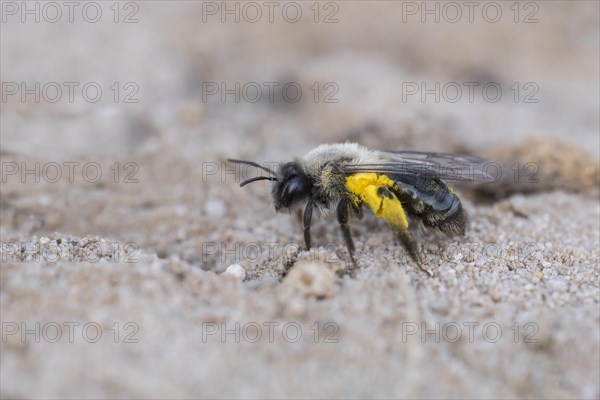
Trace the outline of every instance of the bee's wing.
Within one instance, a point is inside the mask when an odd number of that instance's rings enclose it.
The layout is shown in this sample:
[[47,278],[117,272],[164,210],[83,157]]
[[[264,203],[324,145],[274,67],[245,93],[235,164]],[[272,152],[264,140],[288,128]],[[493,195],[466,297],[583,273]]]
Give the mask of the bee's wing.
[[[495,179],[487,172],[489,161],[478,157],[425,152],[405,151],[397,152],[379,152],[379,159],[374,162],[347,164],[340,168],[346,173],[351,174],[361,172],[368,172],[412,175],[430,178],[442,179],[450,181],[485,181],[490,182]],[[492,167],[491,172],[497,172]]]

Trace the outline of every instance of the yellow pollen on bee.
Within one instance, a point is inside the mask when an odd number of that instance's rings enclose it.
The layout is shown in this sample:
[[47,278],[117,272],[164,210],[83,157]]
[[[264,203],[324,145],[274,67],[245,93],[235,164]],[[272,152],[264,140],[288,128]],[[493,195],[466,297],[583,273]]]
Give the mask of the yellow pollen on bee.
[[382,218],[391,225],[404,230],[408,227],[408,222],[401,203],[393,192],[389,191],[385,194],[380,194],[380,188],[392,188],[396,185],[390,178],[384,175],[379,175],[375,173],[357,173],[346,178],[346,189],[356,196],[355,204],[364,203],[374,212],[377,217]]

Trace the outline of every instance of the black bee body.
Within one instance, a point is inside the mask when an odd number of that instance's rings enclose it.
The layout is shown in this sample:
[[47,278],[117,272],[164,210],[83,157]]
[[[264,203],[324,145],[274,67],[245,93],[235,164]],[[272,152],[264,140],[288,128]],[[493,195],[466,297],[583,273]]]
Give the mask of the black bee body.
[[420,219],[426,227],[435,228],[450,236],[459,235],[464,235],[467,223],[467,216],[463,208],[459,198],[448,184],[442,180],[425,178],[417,176],[409,175],[390,174],[389,176],[395,183],[399,190],[396,193],[405,210],[409,216]]

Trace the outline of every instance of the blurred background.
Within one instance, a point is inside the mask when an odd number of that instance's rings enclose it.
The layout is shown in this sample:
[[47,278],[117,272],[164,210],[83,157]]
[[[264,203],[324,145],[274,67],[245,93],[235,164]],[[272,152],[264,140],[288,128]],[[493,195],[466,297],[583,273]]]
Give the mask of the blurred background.
[[[83,235],[90,233],[90,221],[95,234],[132,235],[129,239],[148,244],[145,220],[130,209],[145,204],[170,214],[175,203],[191,218],[201,218],[202,206],[209,198],[222,198],[214,179],[202,182],[203,162],[221,162],[229,156],[273,163],[299,157],[320,143],[354,141],[376,148],[479,153],[534,137],[549,141],[555,137],[598,155],[598,6],[593,2],[509,3],[434,3],[375,1],[329,2],[282,2],[272,6],[250,2],[169,2],[155,1],[57,7],[39,1],[26,7],[12,2],[4,3],[2,38],[2,149],[5,161],[27,162],[23,168],[6,170],[2,233],[48,233],[56,230]],[[64,176],[56,182],[24,185],[23,172],[37,163],[59,162]],[[74,179],[81,179],[86,162],[98,162],[105,176],[95,185],[62,185],[70,169],[62,162],[81,162],[73,169]],[[52,209],[53,217],[23,225],[19,209],[28,204],[37,209],[39,192],[44,192],[42,214]],[[122,183],[130,173],[139,183]],[[106,185],[116,197],[106,202]],[[174,226],[157,228],[172,234]],[[115,161],[122,176],[115,177]],[[17,206],[10,196],[20,196]]]
[[[588,197],[598,186],[599,124],[599,3],[595,1],[444,2],[372,1],[292,1],[258,2],[148,1],[51,3],[2,1],[1,38],[1,139],[2,179],[0,236],[3,242],[92,238],[134,244],[144,258],[136,268],[151,268],[151,288],[112,269],[109,287],[103,271],[87,272],[62,266],[52,273],[43,262],[31,269],[3,262],[2,317],[18,321],[44,315],[110,321],[121,315],[132,316],[156,336],[132,350],[95,348],[65,358],[64,353],[3,342],[3,394],[10,396],[187,396],[227,394],[234,397],[303,394],[307,396],[376,395],[386,397],[441,395],[411,375],[396,385],[383,378],[395,370],[382,360],[380,375],[362,386],[348,373],[307,391],[300,377],[318,378],[331,353],[308,352],[322,363],[301,369],[301,375],[269,378],[270,367],[298,364],[299,349],[261,348],[259,361],[252,359],[255,349],[245,349],[236,365],[235,350],[197,348],[199,322],[243,319],[249,303],[274,319],[290,294],[272,285],[262,289],[264,276],[283,278],[272,259],[244,265],[249,274],[244,284],[221,281],[215,274],[203,275],[181,293],[177,283],[164,283],[161,270],[181,269],[180,274],[221,273],[233,262],[219,253],[206,255],[205,243],[300,240],[301,232],[294,218],[275,215],[266,184],[240,189],[235,178],[223,174],[227,157],[267,162],[289,161],[322,143],[353,141],[385,150],[419,150],[483,155],[504,162],[537,162],[542,183],[533,190],[511,187],[490,194],[497,201],[519,193],[557,190],[575,195],[548,203],[548,215],[557,215],[565,203],[584,213],[578,221],[591,222],[598,214],[597,197]],[[466,353],[464,371],[421,373],[443,381],[455,396],[598,396],[598,382],[589,379],[598,368],[597,363],[562,386],[547,386],[559,369],[555,364],[524,381],[506,370],[502,378],[487,376],[471,389],[453,378],[468,376],[480,353]],[[364,365],[365,354],[386,350],[384,338],[381,347],[353,343],[343,351],[353,355],[341,362]],[[296,300],[305,318],[334,314],[327,302]],[[597,330],[598,285],[589,282],[591,308],[583,327]],[[583,231],[592,244],[584,253],[597,279],[597,231]],[[336,225],[321,223],[314,232],[333,242],[339,238]],[[467,205],[482,204],[479,213],[487,216],[498,204],[477,202],[477,193],[466,193]],[[135,365],[153,364],[153,351],[168,361],[145,376]],[[452,363],[435,348],[409,357]],[[493,306],[509,315],[523,305],[519,299]],[[367,290],[342,277],[349,298]],[[428,309],[428,294],[412,293],[418,309]],[[115,373],[102,361],[103,353],[122,368]],[[170,350],[158,350],[163,340],[176,342]],[[82,274],[62,282],[54,275]],[[364,332],[366,321],[352,325],[357,332]],[[596,339],[583,344],[597,353]],[[79,383],[67,389],[64,384],[75,376]],[[505,390],[489,382],[509,382]],[[59,379],[52,375],[56,367],[63,368]],[[206,360],[194,373],[196,359]],[[398,280],[404,291],[413,284]],[[537,357],[521,365],[538,365]],[[247,371],[254,365],[265,375]],[[88,367],[95,379],[81,371]]]

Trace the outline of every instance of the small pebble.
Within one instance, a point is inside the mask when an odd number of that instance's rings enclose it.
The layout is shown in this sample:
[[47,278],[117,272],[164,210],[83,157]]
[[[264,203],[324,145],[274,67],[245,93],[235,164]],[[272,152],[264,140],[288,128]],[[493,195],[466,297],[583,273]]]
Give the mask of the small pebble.
[[239,264],[231,264],[226,270],[222,275],[231,276],[241,280],[245,279],[245,271],[243,267]]
[[301,262],[293,266],[284,280],[284,282],[294,287],[307,296],[313,296],[319,298],[330,296],[333,292],[335,287],[335,274],[326,263],[306,262]]

